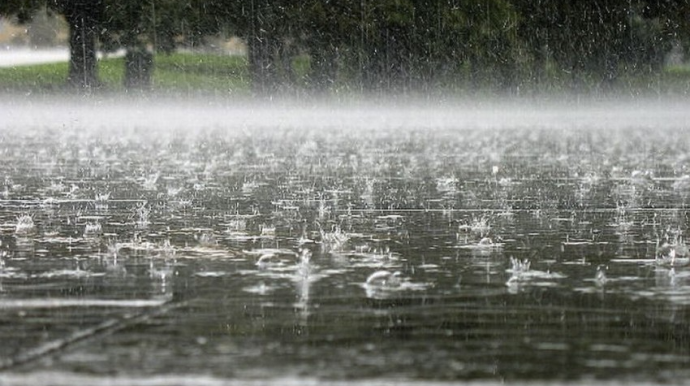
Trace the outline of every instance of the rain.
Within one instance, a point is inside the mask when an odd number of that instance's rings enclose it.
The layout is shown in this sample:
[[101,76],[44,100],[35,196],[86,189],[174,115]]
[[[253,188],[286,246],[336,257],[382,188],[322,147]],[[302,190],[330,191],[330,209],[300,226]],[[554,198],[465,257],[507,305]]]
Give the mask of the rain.
[[152,1],[8,0],[0,6],[0,385],[280,385],[621,384],[687,383],[690,348],[690,249],[687,244],[690,197],[689,67],[684,57],[690,38],[686,2],[453,1],[396,0],[374,1]]

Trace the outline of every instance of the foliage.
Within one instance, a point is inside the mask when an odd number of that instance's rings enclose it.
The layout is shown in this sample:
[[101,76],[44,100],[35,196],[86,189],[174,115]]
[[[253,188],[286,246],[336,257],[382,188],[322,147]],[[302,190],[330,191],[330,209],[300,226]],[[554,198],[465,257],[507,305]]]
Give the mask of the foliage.
[[[178,53],[156,55],[152,84],[153,90],[158,93],[176,95],[246,96],[250,94],[251,80],[249,67],[246,57],[205,54],[193,54]],[[68,63],[56,63],[6,68],[0,68],[0,89],[25,94],[50,94],[64,91],[63,84],[68,68]],[[616,85],[611,91],[626,95],[645,93],[649,95],[690,95],[690,68],[685,66],[667,67],[659,73],[635,75],[621,74]],[[98,62],[100,79],[103,93],[124,91],[124,58],[106,58]],[[551,93],[562,93],[569,90],[569,77],[554,69],[548,69],[540,90]],[[309,86],[308,57],[302,56],[295,60],[294,65],[298,74],[296,84]],[[472,91],[467,83],[455,83],[460,88],[453,91],[457,96],[471,91],[475,96],[479,91]],[[346,82],[333,85],[342,97],[348,98],[349,86]],[[593,89],[598,85],[585,78],[585,87]]]
[[15,17],[18,22],[25,23],[29,21],[35,12],[37,12],[45,3],[45,1],[39,0],[4,0],[0,2],[0,16],[6,16]]
[[[549,80],[556,79],[578,89],[594,84],[599,89],[605,89],[633,75],[659,73],[671,48],[678,45],[690,50],[690,2],[686,0],[630,0],[625,2],[609,0],[563,2],[554,0],[306,0],[298,2],[283,0],[250,0],[246,1],[192,0],[184,2],[173,0],[100,0],[93,2],[81,0],[7,0],[0,4],[0,14],[16,16],[20,20],[26,20],[45,3],[68,17],[70,6],[101,3],[103,16],[98,18],[100,45],[108,50],[123,48],[130,50],[151,49],[170,53],[180,46],[197,47],[209,36],[241,36],[248,46],[248,69],[255,92],[272,93],[284,87],[305,86],[317,92],[324,92],[345,85],[365,91],[389,91],[404,92],[463,84],[475,89],[490,89],[514,92],[523,87],[548,87]],[[295,67],[304,57],[308,58],[306,71]]]

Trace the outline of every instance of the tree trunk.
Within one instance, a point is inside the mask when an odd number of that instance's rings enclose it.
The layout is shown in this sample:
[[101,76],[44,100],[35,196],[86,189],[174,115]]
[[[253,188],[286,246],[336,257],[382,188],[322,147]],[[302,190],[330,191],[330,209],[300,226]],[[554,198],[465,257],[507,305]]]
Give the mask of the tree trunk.
[[140,90],[147,90],[151,88],[151,78],[153,67],[153,54],[143,47],[136,47],[134,48],[129,48],[125,57],[125,73],[124,84],[125,88],[131,90],[135,89]]
[[277,90],[277,69],[274,60],[274,46],[272,43],[272,38],[264,34],[260,34],[259,36],[255,36],[248,48],[249,49],[248,56],[253,90],[256,94],[263,95],[270,95]]
[[389,81],[387,69],[388,65],[387,56],[388,52],[386,44],[387,35],[383,31],[380,38],[368,40],[363,46],[358,48],[362,51],[362,63],[361,74],[363,90],[370,93],[383,92],[388,91]]
[[70,58],[68,78],[67,77],[68,84],[79,88],[88,89],[96,87],[99,85],[97,73],[96,44],[98,29],[98,24],[100,13],[101,1],[77,1],[65,2],[62,10],[70,30],[69,42],[70,46]]
[[542,44],[539,44],[534,48],[532,62],[532,74],[530,78],[534,92],[539,92],[543,91],[544,83],[547,79],[546,78],[546,70],[548,54],[547,47],[546,43]]
[[313,44],[310,54],[310,71],[309,76],[310,86],[315,93],[327,93],[335,81],[337,74],[337,50],[329,43],[325,44]]
[[277,42],[280,36],[276,36],[276,18],[273,12],[274,10],[270,4],[270,0],[252,0],[250,3],[250,17],[248,44],[248,60],[253,92],[258,95],[272,95],[277,89],[278,84],[277,79],[278,74],[275,61]]

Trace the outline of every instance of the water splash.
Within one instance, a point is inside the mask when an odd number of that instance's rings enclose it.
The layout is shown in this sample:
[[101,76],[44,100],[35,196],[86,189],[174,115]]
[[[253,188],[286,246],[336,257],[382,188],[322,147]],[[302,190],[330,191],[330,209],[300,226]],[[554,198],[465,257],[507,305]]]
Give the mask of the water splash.
[[106,193],[100,193],[95,195],[94,201],[95,209],[98,210],[104,211],[108,210],[109,206],[110,195],[112,195],[108,192]]
[[401,278],[400,280],[401,273],[398,271],[392,272],[385,270],[381,270],[373,273],[366,279],[365,286],[369,288],[386,289],[399,288],[401,284]]
[[34,222],[33,217],[27,214],[22,215],[17,217],[17,222],[15,228],[15,234],[23,236],[27,235],[35,231],[35,226]]
[[608,270],[608,266],[603,264],[598,266],[596,271],[595,278],[594,277],[595,283],[599,286],[604,286],[609,280],[606,273]]
[[681,236],[676,236],[669,242],[665,242],[660,246],[657,247],[655,258],[656,263],[660,265],[676,267],[679,266],[684,266],[690,264],[690,250]]
[[85,225],[84,233],[83,234],[84,238],[92,238],[100,236],[103,233],[101,224],[97,222],[93,223],[89,222]]
[[136,228],[143,229],[147,228],[150,223],[149,217],[151,212],[151,208],[147,207],[147,202],[143,202],[138,204],[136,210]]
[[321,225],[317,223],[319,227],[319,232],[321,236],[321,243],[322,247],[326,250],[337,251],[342,251],[346,244],[350,239],[351,235],[343,231],[339,225],[333,225],[332,230],[330,231],[324,231],[321,227]]

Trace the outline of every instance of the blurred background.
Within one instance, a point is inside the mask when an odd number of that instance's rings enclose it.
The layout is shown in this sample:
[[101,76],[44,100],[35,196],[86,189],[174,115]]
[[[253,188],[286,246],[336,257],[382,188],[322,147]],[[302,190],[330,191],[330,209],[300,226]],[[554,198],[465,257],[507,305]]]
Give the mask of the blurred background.
[[0,43],[6,54],[28,49],[45,51],[57,48],[69,53],[69,66],[36,68],[32,71],[0,71],[0,84],[5,89],[44,91],[65,83],[78,89],[127,89],[255,95],[376,94],[526,95],[564,93],[635,95],[685,95],[690,89],[690,73],[685,58],[690,40],[690,1],[606,0],[573,2],[510,0],[422,0],[348,1],[314,0],[298,2],[257,0],[245,1],[198,0],[98,1],[70,0],[9,0],[0,5]]

